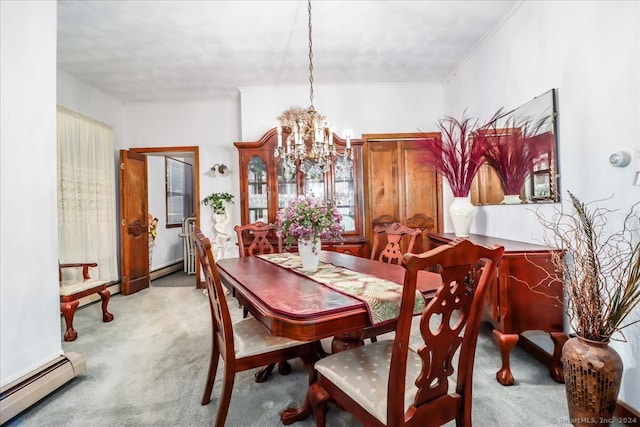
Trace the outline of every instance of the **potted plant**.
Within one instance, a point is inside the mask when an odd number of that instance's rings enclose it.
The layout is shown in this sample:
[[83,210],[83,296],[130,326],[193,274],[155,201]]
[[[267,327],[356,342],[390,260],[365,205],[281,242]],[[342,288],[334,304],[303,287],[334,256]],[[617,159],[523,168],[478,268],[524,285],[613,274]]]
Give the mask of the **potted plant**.
[[488,164],[494,169],[505,194],[503,204],[512,204],[521,203],[520,192],[526,180],[532,172],[535,161],[542,154],[550,151],[550,139],[539,137],[550,123],[550,115],[532,123],[528,118],[513,117],[508,119],[504,125],[498,128],[497,121],[491,124],[488,129],[484,129],[485,135],[488,142],[484,156]]
[[277,236],[285,239],[286,248],[290,248],[296,241],[303,266],[303,270],[310,271],[315,271],[318,265],[321,246],[321,239],[340,239],[343,228],[341,223],[342,216],[334,204],[321,202],[311,196],[299,196],[288,203],[278,212],[276,220]]
[[428,145],[423,161],[436,169],[448,182],[454,197],[454,201],[449,209],[456,236],[467,237],[475,214],[475,208],[469,200],[469,194],[473,180],[480,168],[486,160],[484,156],[488,143],[485,130],[490,127],[502,110],[498,110],[486,124],[479,125],[479,120],[464,116],[459,120],[451,116],[446,116],[438,121],[438,127],[441,132],[441,138]]
[[224,214],[226,211],[226,206],[225,202],[229,203],[233,203],[233,197],[230,193],[222,192],[220,193],[213,193],[205,197],[202,201],[204,205],[212,208],[214,214]]
[[570,324],[576,335],[564,344],[562,358],[570,418],[577,421],[573,425],[586,425],[591,420],[610,420],[615,408],[623,369],[621,358],[609,344],[610,340],[626,341],[622,329],[640,321],[636,320],[627,321],[628,317],[640,303],[640,216],[634,212],[635,204],[626,217],[620,230],[611,232],[610,215],[614,210],[583,203],[569,191],[572,208],[572,212],[564,212],[561,208],[548,220],[538,213],[538,217],[545,229],[545,243],[551,247],[560,248],[562,252],[552,252],[552,260],[557,272],[550,278],[563,284],[566,296],[566,310]]

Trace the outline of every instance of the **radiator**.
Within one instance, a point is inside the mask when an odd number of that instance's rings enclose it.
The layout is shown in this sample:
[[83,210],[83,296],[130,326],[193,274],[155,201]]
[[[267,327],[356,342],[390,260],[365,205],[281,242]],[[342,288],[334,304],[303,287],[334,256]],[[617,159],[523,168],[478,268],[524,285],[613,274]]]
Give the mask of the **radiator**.
[[183,219],[182,231],[181,235],[183,238],[184,269],[187,274],[196,274],[195,249],[192,234],[195,228],[195,217],[189,217]]
[[69,352],[38,369],[8,384],[0,390],[0,424],[3,424],[60,387],[81,373],[86,370],[86,360],[77,353]]

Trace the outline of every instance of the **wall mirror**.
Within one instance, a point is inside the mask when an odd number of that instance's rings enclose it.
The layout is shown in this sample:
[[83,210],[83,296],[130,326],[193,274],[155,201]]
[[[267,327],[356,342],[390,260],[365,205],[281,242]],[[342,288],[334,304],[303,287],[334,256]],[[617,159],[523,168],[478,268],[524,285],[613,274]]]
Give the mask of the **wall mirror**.
[[519,196],[507,195],[503,189],[504,185],[492,165],[488,163],[484,164],[473,181],[471,191],[471,202],[476,205],[496,205],[510,203],[553,203],[559,201],[559,177],[557,161],[557,116],[556,89],[551,89],[511,111],[499,116],[491,130],[496,134],[496,140],[503,140],[505,144],[517,142],[527,148],[521,152],[536,153],[532,158],[526,161],[526,178],[520,187]]

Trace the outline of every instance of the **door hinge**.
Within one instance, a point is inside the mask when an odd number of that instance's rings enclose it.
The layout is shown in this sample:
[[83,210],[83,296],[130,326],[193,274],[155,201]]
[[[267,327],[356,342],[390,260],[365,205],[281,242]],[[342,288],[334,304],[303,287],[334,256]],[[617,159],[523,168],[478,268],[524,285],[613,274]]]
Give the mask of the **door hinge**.
[[121,222],[121,226],[124,226],[122,227],[126,226],[126,222],[125,219],[122,219]]
[[121,170],[124,170],[125,169],[125,165],[124,162],[121,162],[120,165]]

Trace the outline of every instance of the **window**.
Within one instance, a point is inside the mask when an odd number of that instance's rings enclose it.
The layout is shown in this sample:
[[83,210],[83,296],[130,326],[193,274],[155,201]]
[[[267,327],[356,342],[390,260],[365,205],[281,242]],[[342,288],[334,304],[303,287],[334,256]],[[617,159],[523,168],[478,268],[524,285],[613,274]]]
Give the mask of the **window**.
[[165,156],[166,184],[166,228],[181,227],[184,217],[194,216],[193,179],[193,169],[192,165],[177,159]]

